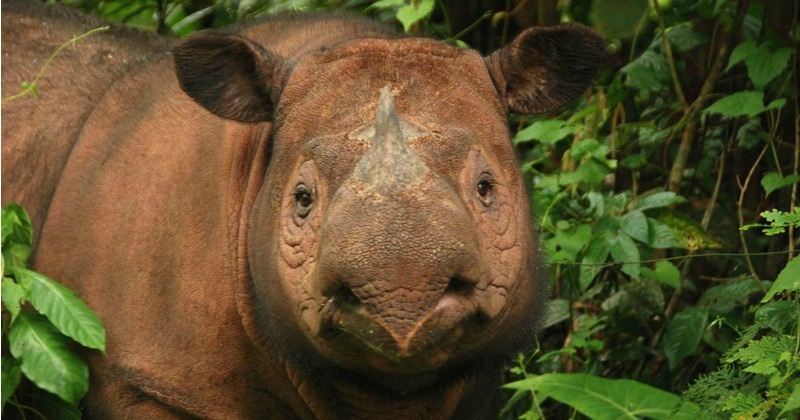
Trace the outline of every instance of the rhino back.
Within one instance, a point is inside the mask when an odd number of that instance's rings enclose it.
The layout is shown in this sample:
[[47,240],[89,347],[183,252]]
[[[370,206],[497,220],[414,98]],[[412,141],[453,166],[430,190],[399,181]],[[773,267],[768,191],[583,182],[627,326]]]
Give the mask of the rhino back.
[[[2,109],[2,167],[2,203],[15,201],[27,208],[31,215],[37,237],[64,166],[86,120],[110,86],[132,70],[165,55],[171,42],[165,38],[113,25],[109,30],[94,34],[62,50],[45,69],[36,85],[36,94],[28,94],[4,103]],[[23,83],[33,81],[59,46],[75,37],[108,24],[102,20],[61,7],[46,7],[35,1],[12,1],[2,2],[2,82],[5,99],[19,92]]]
[[338,44],[355,39],[364,38],[395,38],[403,36],[385,25],[370,19],[346,14],[333,14],[327,13],[307,14],[288,14],[256,20],[232,27],[230,31],[238,33],[254,41],[272,53],[282,57],[294,60],[312,52],[326,49]]

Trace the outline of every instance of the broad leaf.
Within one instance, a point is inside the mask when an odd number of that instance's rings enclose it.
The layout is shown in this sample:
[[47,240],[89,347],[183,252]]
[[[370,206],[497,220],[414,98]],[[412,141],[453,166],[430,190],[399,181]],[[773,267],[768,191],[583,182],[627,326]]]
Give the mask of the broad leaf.
[[655,419],[685,419],[694,420],[699,414],[699,407],[682,399],[678,396],[634,380],[622,379],[608,379],[586,374],[551,373],[537,376],[508,384],[503,387],[513,389],[524,389],[533,391],[543,398],[552,398],[573,407],[582,414],[595,420],[648,418]]
[[703,336],[707,324],[708,312],[694,307],[688,307],[675,315],[669,324],[663,338],[664,348],[671,369],[673,369],[686,357],[695,352]]
[[652,50],[647,50],[640,56],[623,67],[620,71],[626,75],[625,84],[630,87],[644,91],[660,90],[666,87],[670,78],[668,68],[667,62],[662,54]]
[[676,289],[680,288],[680,273],[677,267],[671,261],[657,261],[654,270],[647,267],[641,267],[641,272],[643,276],[667,285]]
[[21,369],[25,376],[39,387],[56,395],[70,403],[77,403],[88,390],[88,368],[85,362],[69,349],[66,340],[44,316],[22,311],[11,325],[8,335],[9,345],[9,350],[14,357],[21,361]]
[[640,272],[640,256],[638,248],[631,237],[624,233],[620,232],[617,236],[612,236],[608,243],[610,254],[614,262],[622,264],[621,270],[633,278],[638,280]]
[[779,416],[783,415],[783,414],[796,409],[800,408],[800,381],[797,381],[794,386],[793,390],[791,394],[787,399],[787,401],[783,408],[779,414]]
[[586,291],[595,277],[599,273],[607,259],[609,254],[609,250],[608,243],[612,234],[607,228],[609,227],[604,224],[598,224],[594,231],[591,239],[584,254],[584,257],[581,262],[579,280],[581,291]]
[[735,47],[731,54],[728,65],[727,70],[740,61],[744,60],[747,67],[749,77],[757,89],[762,89],[771,81],[780,74],[788,67],[789,59],[793,53],[792,49],[787,47],[779,48],[773,51],[772,47],[768,44],[756,45],[754,40],[746,40]]
[[68,288],[40,274],[30,270],[17,268],[13,270],[21,284],[30,290],[30,302],[38,311],[46,316],[60,332],[72,338],[81,344],[87,347],[105,351],[105,331],[100,320],[94,311],[90,308]]
[[634,239],[645,244],[649,243],[649,230],[647,218],[641,210],[633,210],[619,217],[620,225],[622,231]]
[[18,361],[11,357],[2,357],[2,364],[1,368],[2,372],[2,377],[0,383],[0,387],[2,391],[2,408],[14,392],[20,381],[22,376],[22,372]]
[[800,291],[800,258],[796,257],[789,262],[779,274],[775,281],[761,302],[768,302],[777,294],[785,291],[796,292]]
[[28,292],[21,286],[12,279],[5,276],[2,280],[1,292],[2,298],[2,302],[11,314],[12,320],[16,317],[20,310],[21,305],[27,301],[28,297]]
[[649,209],[666,207],[684,201],[682,197],[673,192],[667,191],[662,191],[642,197],[641,197],[636,204],[636,208],[643,211]]
[[761,178],[761,184],[765,191],[765,195],[767,196],[774,191],[781,188],[800,182],[800,176],[794,174],[783,177],[778,172],[768,172]]
[[779,333],[784,333],[798,321],[796,303],[789,301],[773,301],[758,306],[755,315],[757,322],[761,325],[767,326],[775,331]]
[[648,244],[655,249],[662,249],[680,247],[673,230],[667,225],[653,218],[647,218],[649,233]]
[[535,140],[539,141],[546,144],[553,144],[562,139],[576,132],[576,129],[566,121],[555,119],[547,119],[533,122],[531,125],[521,130],[515,135],[513,140],[514,144],[518,144]]
[[739,91],[724,97],[715,102],[703,111],[705,113],[715,113],[730,118],[746,116],[752,118],[768,110],[780,108],[785,104],[785,98],[781,98],[772,102],[768,105],[764,107],[764,93],[760,91]]
[[6,205],[2,210],[2,242],[4,246],[8,245],[7,240],[10,240],[10,243],[24,244],[30,247],[32,244],[32,225],[29,217],[27,213],[22,207],[14,203]]
[[402,24],[405,32],[408,32],[412,25],[419,21],[424,19],[429,16],[432,12],[435,4],[434,0],[421,0],[417,6],[409,5],[402,6],[397,12],[396,17]]

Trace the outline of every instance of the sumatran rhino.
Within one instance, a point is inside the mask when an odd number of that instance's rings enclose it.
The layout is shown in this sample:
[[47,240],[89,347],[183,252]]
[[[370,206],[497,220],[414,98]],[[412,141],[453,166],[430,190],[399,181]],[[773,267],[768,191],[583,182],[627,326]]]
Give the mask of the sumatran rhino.
[[[204,32],[179,41],[120,27],[89,36],[56,58],[38,83],[38,92],[2,105],[2,202],[19,202],[30,211],[36,232],[33,267],[73,288],[103,318],[107,331],[107,355],[89,354],[92,382],[84,405],[87,416],[103,418],[399,418],[404,419],[491,418],[503,363],[531,344],[547,290],[524,186],[506,126],[506,112],[533,113],[553,110],[578,96],[590,83],[603,50],[603,39],[588,29],[574,25],[530,29],[487,57],[434,40],[405,37],[369,20],[353,17],[317,15],[276,17],[244,24],[225,32]],[[61,8],[3,0],[2,84],[6,97],[25,80],[31,80],[59,44],[104,22]]]

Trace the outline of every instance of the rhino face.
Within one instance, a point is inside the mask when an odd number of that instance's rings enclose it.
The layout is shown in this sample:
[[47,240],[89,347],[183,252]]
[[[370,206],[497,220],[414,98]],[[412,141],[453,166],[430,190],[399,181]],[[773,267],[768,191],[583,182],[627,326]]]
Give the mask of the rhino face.
[[[474,52],[423,39],[353,40],[288,64],[245,39],[227,35],[205,35],[184,41],[175,51],[179,78],[185,91],[213,113],[241,121],[259,121],[274,111],[273,150],[266,177],[251,212],[247,240],[253,306],[261,339],[277,344],[287,357],[310,367],[342,369],[359,373],[389,387],[407,389],[435,383],[441,374],[471,364],[507,360],[509,355],[531,343],[537,316],[542,310],[546,278],[542,275],[526,193],[505,122],[506,107],[521,112],[541,112],[564,104],[587,86],[601,51],[602,40],[587,29],[571,26],[527,31],[507,47],[484,59]],[[236,73],[217,64],[213,89],[206,75],[222,53],[244,62]]]

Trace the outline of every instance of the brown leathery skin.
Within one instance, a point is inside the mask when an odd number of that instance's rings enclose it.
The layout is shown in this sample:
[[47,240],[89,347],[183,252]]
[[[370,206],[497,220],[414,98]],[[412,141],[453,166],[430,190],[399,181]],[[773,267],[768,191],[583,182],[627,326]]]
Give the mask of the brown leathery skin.
[[[404,37],[367,19],[332,15],[291,16],[245,23],[221,33],[206,32],[178,41],[115,26],[83,41],[53,62],[39,87],[39,98],[25,97],[3,105],[3,203],[19,201],[31,212],[37,232],[33,268],[70,286],[100,314],[108,331],[107,355],[89,352],[92,383],[84,404],[88,418],[264,418],[277,419],[426,418],[492,418],[502,365],[517,351],[531,344],[546,292],[527,196],[505,122],[506,111],[541,112],[561,106],[587,88],[602,53],[603,39],[587,29],[573,25],[528,30],[506,47],[486,57],[433,40]],[[30,78],[59,43],[105,22],[56,7],[3,0],[3,91]]]

